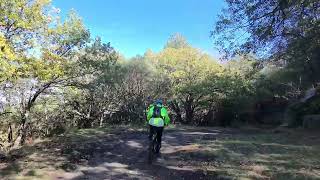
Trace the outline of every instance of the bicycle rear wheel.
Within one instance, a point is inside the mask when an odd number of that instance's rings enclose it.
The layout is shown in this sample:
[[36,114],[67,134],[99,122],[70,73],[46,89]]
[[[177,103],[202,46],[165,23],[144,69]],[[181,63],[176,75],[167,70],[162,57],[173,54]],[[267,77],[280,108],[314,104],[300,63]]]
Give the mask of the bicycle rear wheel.
[[154,160],[155,151],[155,147],[157,144],[156,138],[156,134],[157,133],[153,134],[152,140],[149,142],[148,153],[148,160],[149,164],[152,164],[153,158]]

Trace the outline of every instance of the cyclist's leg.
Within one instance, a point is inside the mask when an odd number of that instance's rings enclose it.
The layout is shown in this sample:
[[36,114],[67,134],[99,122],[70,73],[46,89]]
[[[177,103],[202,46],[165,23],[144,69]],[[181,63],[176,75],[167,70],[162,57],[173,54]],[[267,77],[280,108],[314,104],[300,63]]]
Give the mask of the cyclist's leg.
[[151,125],[149,125],[149,136],[148,137],[151,142],[152,140],[153,135],[155,132],[155,128],[154,130],[155,127]]
[[159,153],[161,148],[162,137],[163,129],[165,128],[161,127],[157,127],[157,142],[156,153]]

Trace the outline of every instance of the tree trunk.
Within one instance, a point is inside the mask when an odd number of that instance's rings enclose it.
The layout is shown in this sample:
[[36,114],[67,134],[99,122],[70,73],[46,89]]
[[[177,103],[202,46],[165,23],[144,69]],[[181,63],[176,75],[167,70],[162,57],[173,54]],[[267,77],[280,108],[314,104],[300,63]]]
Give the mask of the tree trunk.
[[34,94],[30,96],[27,102],[24,102],[25,98],[24,100],[24,94],[22,94],[22,100],[23,104],[22,102],[21,121],[21,126],[18,132],[18,136],[17,139],[19,139],[19,135],[21,137],[20,141],[20,145],[24,145],[24,144],[26,140],[28,124],[28,116],[30,111],[36,100],[39,96],[42,93],[47,89],[51,87],[51,85],[55,83],[57,81],[50,81],[39,88]]
[[189,124],[192,122],[193,118],[193,112],[190,107],[189,105],[189,103],[185,109],[186,113],[186,123]]
[[8,134],[8,143],[12,143],[13,137],[13,132],[11,123],[9,123]]
[[104,118],[104,114],[103,112],[100,118],[100,123],[99,127],[101,128],[103,125]]
[[203,122],[203,124],[200,124],[205,126],[212,125],[213,125],[214,119],[214,112],[213,108],[210,108],[209,110],[204,117]]
[[175,113],[175,118],[173,120],[173,124],[175,124],[177,122],[182,122],[182,117],[180,108],[177,102],[175,101],[174,100],[171,104],[170,103],[171,107]]
[[84,120],[84,124],[83,122],[84,126],[84,128],[91,128],[92,126],[92,122],[93,122],[91,117],[92,111],[92,104],[90,104],[89,107],[88,111]]
[[29,112],[30,111],[27,110],[23,111],[23,113],[21,113],[21,126],[20,133],[21,137],[20,142],[19,144],[21,145],[25,145],[24,144],[26,140],[27,134],[27,123],[29,122],[27,122],[29,114]]
[[182,122],[182,116],[180,110],[178,110],[180,111],[176,113],[176,115],[175,119],[173,123],[175,124],[177,122]]
[[186,98],[185,104],[184,109],[185,107],[186,119],[186,123],[189,124],[192,122],[194,114],[194,110],[192,106],[193,104],[193,97],[192,99],[191,95],[188,95]]

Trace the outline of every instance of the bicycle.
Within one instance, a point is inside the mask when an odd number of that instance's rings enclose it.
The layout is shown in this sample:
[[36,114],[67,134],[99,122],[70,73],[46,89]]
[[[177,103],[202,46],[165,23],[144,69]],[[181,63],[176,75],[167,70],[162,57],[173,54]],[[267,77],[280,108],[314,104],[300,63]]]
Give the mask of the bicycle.
[[156,154],[156,148],[158,144],[157,137],[157,132],[154,132],[152,136],[152,140],[149,142],[148,153],[148,163],[151,164],[152,164],[152,162],[154,158],[154,157]]

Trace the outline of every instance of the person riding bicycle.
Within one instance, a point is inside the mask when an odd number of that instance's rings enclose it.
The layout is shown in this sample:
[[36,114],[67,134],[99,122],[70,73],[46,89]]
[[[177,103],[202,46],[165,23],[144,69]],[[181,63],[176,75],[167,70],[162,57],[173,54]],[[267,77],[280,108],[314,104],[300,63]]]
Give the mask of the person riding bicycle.
[[153,134],[156,133],[156,138],[158,143],[155,150],[156,153],[159,154],[161,146],[162,133],[165,126],[168,126],[170,122],[170,119],[167,110],[163,105],[163,103],[161,99],[158,99],[158,100],[148,108],[147,116],[147,120],[150,127],[149,136],[149,140],[152,141]]

